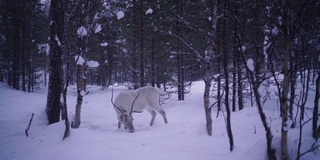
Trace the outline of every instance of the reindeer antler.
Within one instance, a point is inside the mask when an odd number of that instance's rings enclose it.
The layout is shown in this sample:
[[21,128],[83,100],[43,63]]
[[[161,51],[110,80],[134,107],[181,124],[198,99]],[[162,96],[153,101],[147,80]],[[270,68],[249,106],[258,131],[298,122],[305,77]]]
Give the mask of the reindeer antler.
[[114,104],[113,99],[113,87],[112,89],[112,93],[111,102],[114,106],[116,108],[122,113],[124,112],[118,107]]
[[139,96],[141,92],[140,91],[134,100],[131,106],[130,112],[129,112],[131,116],[133,110],[133,106],[135,102]]

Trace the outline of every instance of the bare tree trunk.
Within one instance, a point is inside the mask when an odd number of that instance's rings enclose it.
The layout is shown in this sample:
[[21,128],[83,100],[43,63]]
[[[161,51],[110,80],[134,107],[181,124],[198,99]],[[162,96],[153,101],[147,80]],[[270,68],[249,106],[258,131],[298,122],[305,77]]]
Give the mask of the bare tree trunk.
[[80,127],[81,119],[81,110],[83,99],[83,94],[85,90],[85,78],[84,80],[85,66],[83,65],[77,65],[77,102],[75,110],[75,119],[73,123],[72,122],[72,127],[74,128],[78,128]]
[[[81,119],[81,110],[83,99],[84,94],[86,90],[86,76],[85,78],[86,63],[84,62],[83,64],[77,63],[77,102],[75,110],[75,118],[71,126],[73,128],[78,128],[80,127]],[[78,58],[83,58],[84,61],[86,58],[87,47],[88,41],[88,36],[87,34],[85,35],[79,36],[78,41],[79,53]],[[77,5],[81,5],[80,8],[81,12],[84,13],[88,12],[90,8],[90,0],[89,0],[82,4],[81,2]],[[83,20],[83,25],[78,26],[80,27],[84,27],[86,29],[88,29],[89,17],[88,15],[83,15],[82,13],[82,16],[85,16]]]
[[204,67],[205,65],[203,79],[205,83],[204,95],[203,100],[204,98],[204,105],[206,120],[206,121],[207,132],[210,137],[212,134],[212,123],[211,110],[209,96],[210,96],[210,92],[212,77],[211,72],[212,74],[211,67],[211,60],[213,57],[213,50],[215,43],[215,39],[217,19],[217,4],[216,0],[212,0],[210,4],[211,14],[211,22],[209,27],[209,31],[207,37],[208,37],[207,48],[205,53],[204,62]]
[[283,160],[287,160],[291,159],[289,157],[287,145],[288,127],[290,127],[286,125],[288,125],[288,95],[290,82],[289,79],[289,60],[290,52],[289,54],[290,48],[290,42],[288,30],[288,21],[289,3],[287,0],[284,5],[283,23],[284,45],[283,62],[282,69],[284,78],[283,79],[281,97],[280,101],[282,105],[282,111],[281,109],[282,117],[281,140],[281,159]]
[[140,0],[140,60],[139,58],[140,62],[140,87],[141,87],[145,86],[144,71],[144,17],[143,4],[143,0]]
[[156,65],[155,62],[156,64],[155,60],[156,62],[155,58],[156,60],[155,45],[155,39],[153,34],[151,42],[151,84],[154,88],[155,87],[156,81]]
[[[223,38],[224,44],[223,42],[224,47],[223,50],[224,54],[223,63],[223,67],[225,79],[225,104],[227,116],[226,125],[227,132],[229,139],[230,151],[233,151],[234,144],[232,132],[231,125],[231,115],[229,101],[229,77],[228,62],[228,58],[226,44],[226,39],[225,35],[226,29],[226,21],[224,18],[223,23],[223,30],[224,34]],[[227,6],[227,2],[225,2],[224,5],[224,15],[226,15]]]
[[235,53],[236,51],[234,50],[233,64],[232,79],[232,111],[235,112],[236,110],[236,101],[237,85],[237,80],[236,80],[237,73],[236,71],[237,69],[236,64],[237,66],[235,55],[236,57],[236,53]]
[[316,91],[314,103],[313,115],[312,128],[313,133],[313,137],[317,139],[318,138],[320,137],[320,133],[319,129],[320,125],[319,127],[317,123],[319,116],[318,118],[319,106],[320,90],[320,69],[318,72],[318,76],[316,80]]
[[[208,135],[211,136],[212,134],[212,120],[211,113],[210,102],[209,98],[211,85],[211,71],[210,60],[209,56],[207,60],[206,58],[205,66],[204,79],[205,84],[204,95],[203,100],[204,98],[204,105],[206,120],[206,126]],[[211,52],[212,55],[212,49],[211,47],[211,51],[208,49],[207,48],[207,52]]]
[[[183,44],[181,41],[182,38],[183,40],[182,29],[183,31],[183,26],[179,19],[179,17],[178,20],[176,22],[176,29],[178,38],[177,47],[177,58],[177,74],[178,96],[178,100],[184,100],[184,74],[183,53]],[[183,3],[182,0],[177,0],[177,13],[178,17],[182,16],[183,7]]]
[[267,122],[266,116],[263,111],[263,108],[260,97],[261,97],[258,89],[259,89],[258,85],[254,77],[254,74],[250,72],[248,68],[246,67],[247,72],[249,73],[249,77],[252,84],[252,90],[253,90],[256,101],[258,108],[259,114],[264,128],[266,132],[267,147],[267,151],[269,160],[276,160],[275,150],[272,146],[272,142],[273,136],[271,130]]
[[[132,75],[133,89],[137,89],[139,87],[138,76],[138,61],[137,63],[138,59],[137,46],[137,42],[138,40],[136,39],[134,40],[133,41],[133,48],[132,50],[133,54],[132,71]],[[134,25],[136,29],[138,24],[138,18],[137,20],[138,14],[138,9],[137,0],[133,0],[133,8],[134,12],[133,15],[134,13],[133,22],[133,27]]]
[[62,52],[64,29],[64,21],[63,0],[51,0],[50,13],[52,18],[52,22],[50,27],[51,31],[50,38],[50,44],[51,48],[50,55],[49,80],[48,93],[47,99],[46,112],[49,125],[50,124],[60,121],[60,111],[62,104],[60,100],[63,86],[63,79],[62,60],[63,50]]

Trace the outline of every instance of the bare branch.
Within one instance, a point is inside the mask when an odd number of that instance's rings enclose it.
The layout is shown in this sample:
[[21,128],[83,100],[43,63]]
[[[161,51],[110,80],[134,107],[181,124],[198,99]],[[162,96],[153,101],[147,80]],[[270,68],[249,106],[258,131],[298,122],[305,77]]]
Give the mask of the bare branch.
[[30,136],[29,135],[28,132],[30,128],[34,115],[34,114],[33,112],[29,122],[28,126],[25,130],[26,137]]

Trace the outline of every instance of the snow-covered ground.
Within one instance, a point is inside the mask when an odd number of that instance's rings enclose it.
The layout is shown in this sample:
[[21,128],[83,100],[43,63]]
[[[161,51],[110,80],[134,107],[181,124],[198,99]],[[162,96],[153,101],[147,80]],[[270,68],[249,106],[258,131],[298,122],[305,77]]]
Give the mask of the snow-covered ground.
[[[154,126],[148,126],[152,116],[147,112],[133,114],[134,118],[135,133],[129,133],[122,128],[118,130],[116,114],[110,101],[111,95],[111,89],[102,90],[98,87],[88,87],[91,93],[85,96],[82,111],[82,122],[79,129],[71,129],[70,137],[63,141],[62,139],[65,127],[64,122],[60,122],[52,125],[46,125],[45,111],[47,90],[43,89],[33,93],[27,93],[15,90],[0,82],[0,160],[44,160],[54,160],[58,159],[75,160],[113,160],[131,159],[174,160],[210,160],[214,159],[221,160],[260,160],[267,159],[265,133],[256,107],[251,107],[248,101],[244,110],[232,113],[232,127],[235,146],[234,151],[230,152],[228,137],[226,131],[224,117],[221,112],[216,119],[216,107],[213,111],[213,133],[211,137],[206,134],[204,108],[203,110],[203,92],[204,86],[203,82],[198,82],[192,86],[190,93],[186,95],[186,101],[178,101],[175,94],[161,106],[166,111],[169,123],[165,124],[159,113],[156,118]],[[279,154],[280,132],[281,120],[276,102],[276,96],[270,96],[274,99],[265,102],[265,112],[274,135],[273,143]],[[289,130],[289,150],[292,160],[296,158],[299,133],[299,127]],[[311,122],[305,126],[304,132],[302,152],[309,149],[314,140],[311,137]],[[76,97],[71,88],[68,94],[68,108],[70,120],[72,120],[76,99]],[[318,150],[302,157],[302,159],[315,160],[320,160],[320,151]],[[32,113],[36,114],[34,115],[28,138],[24,132],[28,125]],[[312,106],[314,91],[310,91],[308,106]],[[114,87],[115,96],[126,87]],[[311,111],[307,110],[307,119],[311,117]]]

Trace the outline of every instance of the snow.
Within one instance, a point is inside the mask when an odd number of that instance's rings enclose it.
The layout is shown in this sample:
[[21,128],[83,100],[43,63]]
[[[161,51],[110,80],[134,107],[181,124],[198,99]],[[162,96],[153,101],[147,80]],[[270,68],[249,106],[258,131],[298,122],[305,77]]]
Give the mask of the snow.
[[80,93],[81,96],[84,96],[88,93],[82,90]]
[[87,32],[86,28],[82,26],[77,29],[77,33],[78,37],[83,38],[81,37],[87,36],[88,33]]
[[89,60],[88,62],[87,60],[87,65],[90,67],[94,68],[99,66],[99,63],[97,61]]
[[75,60],[77,64],[77,65],[81,65],[85,64],[85,61],[82,56],[78,55],[75,56]]
[[[244,110],[233,112],[231,118],[235,147],[233,152],[229,151],[228,139],[222,114],[216,118],[216,107],[212,109],[213,127],[213,133],[211,137],[206,134],[203,104],[203,95],[204,83],[200,81],[193,84],[185,101],[176,101],[178,95],[174,94],[162,106],[166,113],[169,121],[166,125],[159,113],[155,120],[154,126],[149,126],[151,115],[146,111],[134,114],[135,133],[129,133],[122,128],[117,128],[117,117],[110,101],[111,95],[111,89],[102,90],[96,86],[87,86],[89,93],[84,98],[81,114],[81,126],[77,129],[71,129],[70,136],[66,140],[62,140],[65,126],[63,121],[50,125],[46,125],[45,107],[48,90],[45,88],[39,91],[32,93],[17,91],[0,82],[0,160],[31,160],[40,159],[53,160],[58,159],[81,160],[89,159],[102,160],[132,159],[173,160],[181,159],[186,160],[209,160],[213,159],[234,160],[248,160],[267,159],[265,133],[256,107],[251,107],[248,101]],[[271,100],[266,102],[265,113],[274,135],[273,144],[279,153],[281,118],[278,114],[278,109],[276,104],[277,96],[271,94]],[[290,155],[295,159],[299,134],[299,127],[288,131],[288,147]],[[68,92],[68,104],[69,120],[73,119],[76,102],[75,87],[71,86]],[[313,142],[310,129],[305,129],[302,144],[302,151],[308,150]],[[303,156],[301,160],[319,160],[320,154],[319,150]],[[32,113],[35,113],[29,132],[29,137],[26,137],[24,132],[28,125]],[[128,90],[123,86],[119,85],[113,88],[115,97],[121,91]],[[311,90],[307,106],[311,106],[315,91]],[[312,123],[308,123],[305,127],[310,128]]]
[[241,49],[241,50],[243,54],[246,50],[246,46],[242,46]]
[[124,53],[128,53],[128,50],[125,48],[123,48],[122,51]]
[[104,46],[102,47],[108,46],[108,42],[104,42],[99,44],[101,45],[99,46]]
[[216,79],[219,78],[220,74],[218,73],[212,76]]
[[254,72],[254,64],[253,66],[254,61],[250,58],[246,61],[248,62],[246,63],[248,68],[249,68],[250,71]]
[[56,42],[57,40],[57,45],[60,46],[61,46],[61,44],[60,40],[56,34],[55,37]]
[[124,12],[122,11],[121,11],[117,12],[116,16],[117,14],[117,19],[119,20],[123,18],[124,16]]
[[102,30],[101,25],[97,23],[95,27],[95,33],[97,33],[101,31]]
[[145,14],[148,15],[148,14],[152,14],[153,13],[153,9],[149,8],[146,12]]

